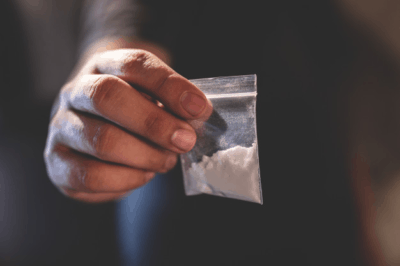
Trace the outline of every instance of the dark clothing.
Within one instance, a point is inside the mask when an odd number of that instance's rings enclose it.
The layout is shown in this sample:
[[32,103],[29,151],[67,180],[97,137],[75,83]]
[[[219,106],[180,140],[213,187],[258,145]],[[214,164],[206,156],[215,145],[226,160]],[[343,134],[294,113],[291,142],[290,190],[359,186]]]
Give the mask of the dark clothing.
[[[149,226],[132,223],[133,230],[149,230],[149,235],[142,234],[143,247],[131,250],[134,259],[126,264],[149,265],[275,265],[357,265],[356,246],[355,214],[344,158],[345,150],[341,140],[341,119],[335,115],[338,101],[338,87],[351,63],[353,52],[344,27],[332,6],[326,1],[180,1],[148,1],[141,3],[131,1],[131,7],[109,12],[102,23],[107,29],[103,32],[117,35],[121,32],[131,32],[168,48],[173,56],[173,68],[188,79],[221,76],[258,74],[257,121],[260,163],[264,205],[206,195],[185,197],[180,164],[168,177],[156,178],[153,185],[142,190],[147,199],[153,195],[160,195],[158,214]],[[135,212],[147,203],[143,200],[132,204],[130,211]],[[141,18],[130,15],[126,10],[143,10]],[[124,26],[118,30],[118,17]],[[130,214],[121,214],[123,220]]]

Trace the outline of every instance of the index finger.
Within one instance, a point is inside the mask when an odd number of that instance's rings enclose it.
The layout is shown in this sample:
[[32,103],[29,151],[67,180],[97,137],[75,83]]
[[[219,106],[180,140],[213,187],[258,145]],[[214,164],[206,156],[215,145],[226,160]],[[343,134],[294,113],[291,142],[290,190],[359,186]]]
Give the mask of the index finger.
[[109,74],[117,76],[127,82],[138,86],[162,103],[165,107],[180,117],[187,120],[201,120],[205,121],[212,113],[212,104],[206,97],[203,92],[188,80],[180,75],[154,55],[147,51],[134,49],[122,49],[104,52],[98,56],[96,63],[97,70],[102,74]]

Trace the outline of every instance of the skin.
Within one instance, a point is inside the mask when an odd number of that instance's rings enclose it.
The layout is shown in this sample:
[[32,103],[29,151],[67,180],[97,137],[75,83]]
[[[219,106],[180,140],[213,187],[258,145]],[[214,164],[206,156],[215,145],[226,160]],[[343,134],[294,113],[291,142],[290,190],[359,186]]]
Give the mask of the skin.
[[[203,96],[194,86],[167,66],[172,61],[166,51],[149,43],[121,39],[95,43],[88,52],[82,56],[81,60],[69,81],[62,89],[53,112],[45,153],[45,159],[50,179],[64,194],[75,199],[87,202],[98,202],[114,200],[122,197],[134,189],[146,184],[155,172],[166,172],[176,163],[176,155],[185,151],[175,147],[171,142],[173,131],[180,127],[192,132],[195,119],[204,120],[211,112],[209,106],[196,116],[192,116],[180,107],[180,98],[184,90],[196,91],[198,95]],[[356,97],[350,97],[348,112],[344,115],[350,117],[349,136],[350,149],[348,161],[351,162],[351,174],[355,204],[358,210],[360,244],[359,251],[365,265],[399,265],[398,246],[394,232],[398,231],[398,224],[385,210],[392,206],[391,214],[398,213],[395,199],[397,195],[394,183],[377,185],[371,183],[371,172],[379,176],[383,175],[377,154],[383,153],[387,161],[398,161],[394,152],[390,152],[391,146],[377,139],[374,130],[383,128],[378,122],[384,120],[377,116],[373,119],[365,114],[379,97],[366,98],[364,83],[358,86],[356,82],[347,87],[355,90]],[[398,58],[398,31],[395,22],[391,28],[382,22],[386,18],[397,18],[384,12],[376,12],[377,8],[371,5],[380,1],[353,1],[337,0],[336,2],[352,25],[368,25],[378,46],[385,46],[391,55],[387,58]],[[382,86],[377,86],[372,89],[372,95],[382,96]],[[368,64],[364,63],[356,67],[360,71],[364,71],[366,66],[380,65],[375,62]],[[100,86],[105,91],[116,90],[111,94],[93,93]],[[172,78],[164,85],[160,80],[170,73]],[[365,111],[359,105],[359,98],[367,102]],[[148,118],[153,110],[162,115],[153,115],[162,119]],[[121,48],[129,48],[129,50],[109,52],[106,51]],[[368,51],[361,57],[368,58],[372,52]],[[376,105],[377,113],[385,108]],[[151,55],[147,53],[143,55],[143,50],[150,51]],[[389,11],[396,12],[397,8],[390,8]],[[167,166],[168,157],[172,162]],[[156,87],[161,84],[162,91]],[[381,14],[382,19],[374,15]],[[374,143],[377,147],[368,147]],[[156,120],[156,123],[146,122]],[[139,88],[144,92],[138,93]],[[390,0],[382,2],[395,2]]]
[[[118,199],[124,196],[132,190],[144,185],[152,179],[157,172],[164,173],[172,169],[177,164],[177,155],[191,150],[195,144],[196,137],[193,125],[205,120],[211,115],[212,105],[198,88],[171,68],[163,60],[147,50],[156,51],[165,61],[169,61],[168,57],[153,46],[117,40],[109,41],[105,47],[103,42],[92,47],[92,52],[86,53],[67,83],[62,87],[53,109],[44,156],[49,177],[56,187],[67,196],[85,202],[100,202]],[[149,49],[137,49],[131,46]]]

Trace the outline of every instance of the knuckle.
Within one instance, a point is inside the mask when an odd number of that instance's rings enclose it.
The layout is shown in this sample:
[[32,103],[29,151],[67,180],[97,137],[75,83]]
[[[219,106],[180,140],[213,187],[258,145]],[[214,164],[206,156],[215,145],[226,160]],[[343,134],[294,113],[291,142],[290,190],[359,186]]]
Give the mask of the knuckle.
[[43,153],[43,157],[44,161],[47,166],[50,166],[50,158],[53,152],[52,148],[49,143],[46,143],[45,149],[44,149]]
[[149,65],[150,62],[153,61],[153,56],[150,52],[143,50],[138,49],[133,52],[130,53],[126,58],[123,63],[122,69],[121,69],[123,73],[129,72],[135,69],[141,69]]
[[60,112],[56,112],[58,113],[50,120],[48,130],[47,142],[50,143],[54,143],[50,141],[55,141],[57,134],[58,136],[63,129],[65,130],[63,123],[64,122],[63,119],[60,118],[59,113]]
[[[80,168],[77,174],[78,175],[77,177],[71,176],[72,182],[74,182],[78,181],[84,190],[93,192],[98,190],[100,186],[100,183],[98,178],[94,171],[94,168],[89,166],[90,165],[85,165]],[[76,186],[80,187],[77,185],[76,185]]]
[[113,145],[115,137],[115,131],[114,131],[112,126],[107,124],[101,126],[99,126],[95,135],[93,139],[93,145],[95,156],[96,156],[102,159],[106,158],[109,153],[113,150],[114,145]]
[[161,129],[161,123],[162,119],[160,113],[155,111],[148,113],[144,123],[145,129],[145,134],[151,136],[158,136]]
[[75,91],[76,87],[75,83],[77,82],[75,81],[70,81],[65,84],[64,84],[60,90],[58,96],[57,94],[56,101],[57,101],[61,102],[69,99],[72,97],[71,93],[73,93]]
[[65,151],[61,146],[57,146],[52,149],[47,151],[48,155],[46,155],[45,164],[46,162],[46,170],[50,181],[57,187],[61,187],[65,186],[66,187],[75,188],[77,183],[77,174],[79,167],[72,167],[71,163],[65,157]]
[[112,99],[113,94],[115,94],[115,87],[114,85],[118,82],[118,78],[115,77],[110,75],[103,75],[91,85],[89,94],[88,96],[92,106],[96,111],[100,111],[103,107],[105,104],[109,103]]
[[141,62],[145,62],[152,58],[153,56],[153,54],[145,50],[140,49],[136,49],[138,50],[135,50],[134,54],[136,57],[136,61]]
[[[136,49],[128,54],[125,58],[121,67],[121,72],[126,74],[131,72],[140,73],[156,71],[157,73],[157,78],[152,79],[147,81],[156,93],[171,75],[172,75],[167,65],[155,55],[148,51],[139,49]],[[163,70],[159,72],[157,70]]]

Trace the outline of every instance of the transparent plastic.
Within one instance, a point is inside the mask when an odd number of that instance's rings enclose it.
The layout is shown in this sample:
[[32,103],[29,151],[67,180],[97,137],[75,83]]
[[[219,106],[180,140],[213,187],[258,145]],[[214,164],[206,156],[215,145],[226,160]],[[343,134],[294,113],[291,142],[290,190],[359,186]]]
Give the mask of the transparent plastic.
[[256,75],[221,77],[189,80],[204,92],[208,99],[212,102],[214,110],[209,119],[196,129],[197,139],[195,147],[189,152],[180,156],[182,165],[185,190],[186,195],[197,195],[202,193],[263,204],[259,164],[258,147],[256,124],[256,98],[257,94]]

